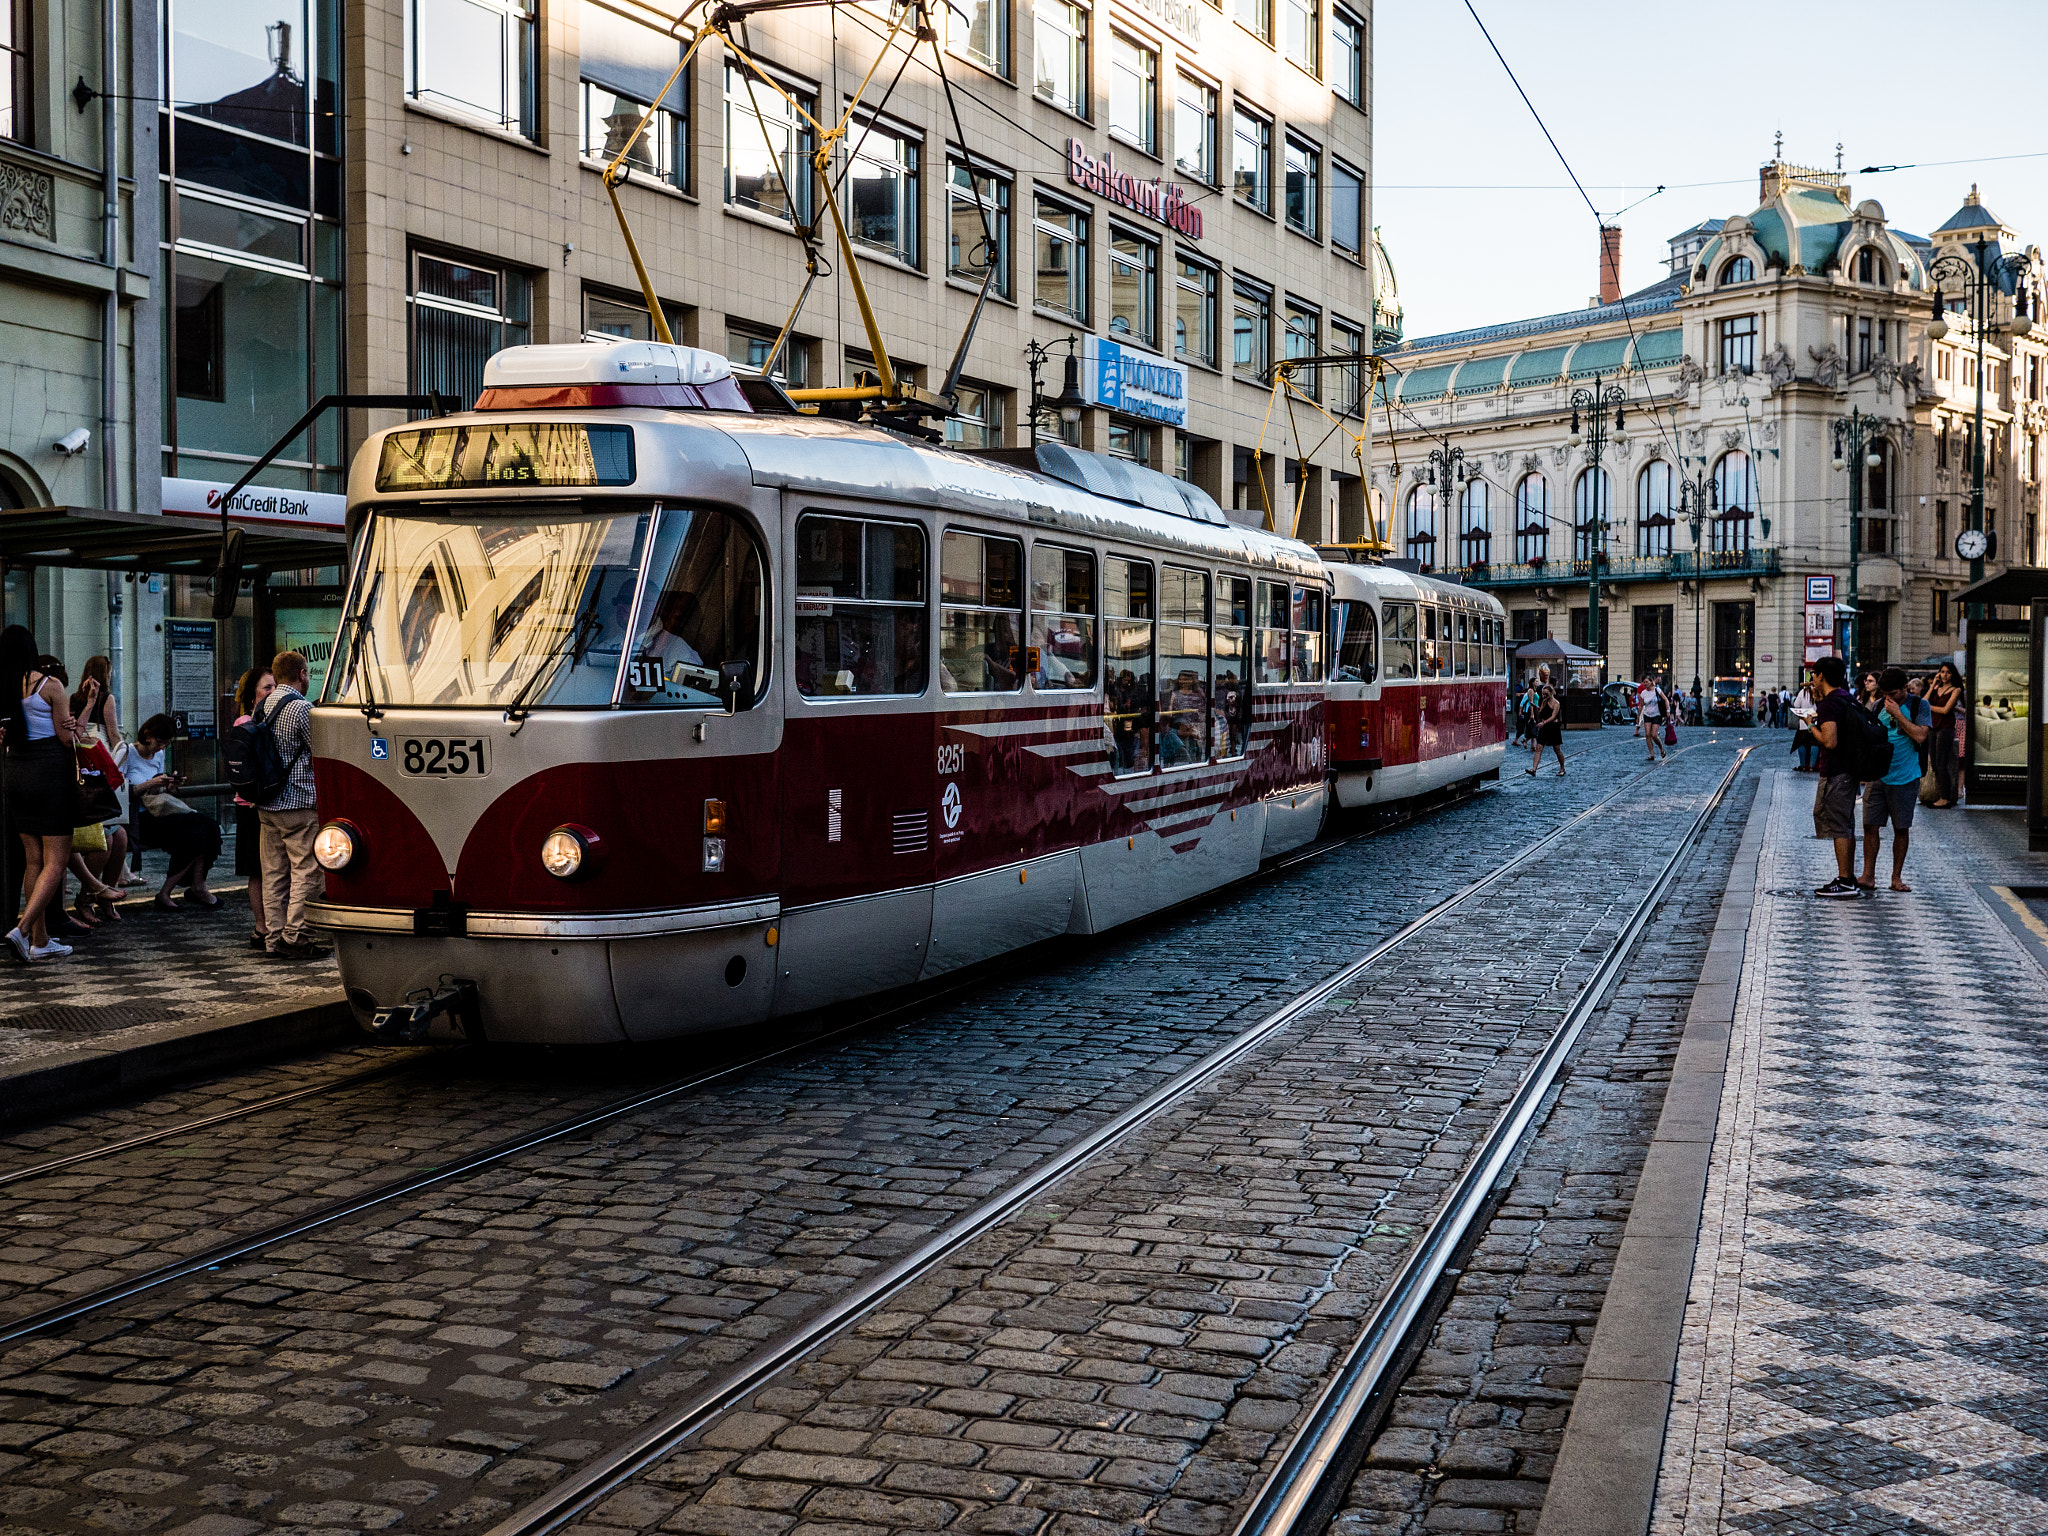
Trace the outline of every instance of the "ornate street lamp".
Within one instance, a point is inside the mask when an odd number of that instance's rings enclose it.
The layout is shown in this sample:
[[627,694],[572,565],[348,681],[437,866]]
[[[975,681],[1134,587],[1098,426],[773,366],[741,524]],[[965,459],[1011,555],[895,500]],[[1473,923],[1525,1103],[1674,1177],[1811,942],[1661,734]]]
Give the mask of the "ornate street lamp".
[[[1610,422],[1616,432],[1624,428],[1626,391],[1619,385],[1604,385],[1598,374],[1590,388],[1576,390],[1571,397],[1572,423],[1568,443],[1574,449],[1586,444],[1593,472],[1588,523],[1578,528],[1589,538],[1589,603],[1587,625],[1587,647],[1601,659],[1603,685],[1605,663],[1599,598],[1600,574],[1607,523],[1599,501],[1604,472],[1601,467]],[[1582,430],[1582,411],[1586,421]]]
[[[1030,445],[1035,448],[1039,442],[1040,414],[1042,408],[1049,406],[1057,411],[1062,422],[1070,426],[1080,421],[1086,402],[1079,389],[1079,337],[1069,336],[1048,344],[1033,340],[1027,343],[1026,352],[1031,387],[1030,412]],[[1062,388],[1056,396],[1044,396],[1041,387],[1041,370],[1056,348],[1066,346]]]
[[1850,512],[1848,594],[1847,607],[1849,615],[1847,664],[1852,668],[1861,666],[1860,649],[1859,561],[1862,538],[1861,521],[1864,470],[1883,466],[1884,458],[1877,444],[1883,439],[1888,423],[1854,408],[1848,416],[1833,422],[1834,453],[1830,468],[1839,472],[1852,463],[1856,466],[1850,482],[1849,508]]
[[[1453,519],[1454,491],[1480,475],[1480,469],[1466,463],[1466,455],[1462,445],[1431,449],[1425,478],[1427,483],[1436,490],[1441,510],[1438,535],[1440,542],[1447,542]],[[1463,554],[1462,541],[1458,553]]]
[[[2029,264],[2023,254],[1991,256],[1992,243],[1982,236],[1970,244],[1975,260],[1967,260],[1953,250],[1935,259],[1927,269],[1935,288],[1929,338],[1938,342],[1948,333],[1942,284],[1951,284],[1960,290],[1959,312],[1968,315],[1976,336],[1976,397],[1973,430],[1971,499],[1968,526],[1957,534],[1957,552],[1970,560],[1970,580],[1973,585],[1983,579],[1985,558],[1995,552],[1995,545],[1984,525],[1985,454],[1984,423],[1985,374],[1984,353],[1986,333],[1995,329],[2014,338],[2025,337],[2033,327],[2022,285]],[[2009,284],[2014,304],[2014,316],[2001,324],[1996,309]],[[1981,617],[1981,605],[1972,603],[1970,617]]]

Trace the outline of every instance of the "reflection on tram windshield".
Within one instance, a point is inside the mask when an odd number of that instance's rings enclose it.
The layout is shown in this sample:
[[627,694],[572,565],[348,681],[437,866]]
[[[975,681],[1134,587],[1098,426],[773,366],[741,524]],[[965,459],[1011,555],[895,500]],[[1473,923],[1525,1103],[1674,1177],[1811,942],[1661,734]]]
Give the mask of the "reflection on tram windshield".
[[[343,627],[339,663],[330,670],[325,702],[356,705],[499,708],[610,706],[625,666],[623,701],[628,707],[717,707],[721,665],[740,661],[748,670],[737,680],[743,704],[757,691],[762,650],[762,569],[756,548],[733,519],[719,512],[671,509],[657,516],[649,513],[552,513],[544,520],[528,517],[422,518],[380,512],[373,520],[356,603]],[[637,617],[634,602],[652,527],[653,555]]]

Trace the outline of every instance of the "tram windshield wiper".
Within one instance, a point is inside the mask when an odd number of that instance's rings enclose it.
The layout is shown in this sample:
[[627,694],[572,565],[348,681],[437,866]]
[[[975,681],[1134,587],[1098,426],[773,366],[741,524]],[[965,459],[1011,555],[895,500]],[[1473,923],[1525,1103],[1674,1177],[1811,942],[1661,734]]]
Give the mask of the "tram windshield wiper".
[[544,661],[526,680],[505,710],[504,719],[510,723],[516,717],[521,727],[530,713],[528,701],[543,682],[552,679],[565,659],[573,666],[581,663],[584,654],[600,623],[597,613],[597,603],[602,590],[602,581],[594,581],[590,597],[578,619],[567,648]]

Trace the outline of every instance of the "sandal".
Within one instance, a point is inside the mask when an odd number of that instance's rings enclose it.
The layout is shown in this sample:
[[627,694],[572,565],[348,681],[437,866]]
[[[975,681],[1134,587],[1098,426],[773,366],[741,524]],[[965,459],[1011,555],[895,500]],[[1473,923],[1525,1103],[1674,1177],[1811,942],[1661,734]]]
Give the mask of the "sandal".
[[119,909],[119,893],[110,887],[94,897],[94,905],[103,921],[122,921]]
[[68,909],[69,918],[82,928],[89,931],[98,925],[98,920],[87,909],[89,899],[83,896]]

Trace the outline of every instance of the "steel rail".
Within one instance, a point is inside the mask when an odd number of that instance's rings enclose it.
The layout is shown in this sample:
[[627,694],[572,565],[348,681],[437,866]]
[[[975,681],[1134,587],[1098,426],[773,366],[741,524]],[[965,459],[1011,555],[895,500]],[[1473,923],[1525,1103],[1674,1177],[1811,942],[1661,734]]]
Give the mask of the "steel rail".
[[803,1356],[888,1301],[966,1244],[1004,1222],[1090,1159],[1178,1103],[1328,999],[1333,993],[1464,903],[1488,889],[1578,827],[1650,775],[1640,769],[1609,794],[1416,917],[1355,960],[1307,988],[1114,1117],[1091,1130],[907,1254],[821,1308],[786,1335],[759,1348],[629,1440],[578,1469],[553,1488],[489,1529],[483,1536],[541,1536],[561,1530]]
[[1369,1410],[1399,1386],[1409,1335],[1434,1315],[1429,1299],[1534,1124],[1536,1114],[1588,1023],[1620,979],[1637,942],[1752,750],[1745,746],[1706,802],[1555,1029],[1533,1068],[1524,1077],[1422,1239],[1416,1243],[1292,1443],[1234,1531],[1234,1536],[1307,1536],[1328,1526],[1356,1468],[1344,1452],[1356,1448],[1352,1434]]

